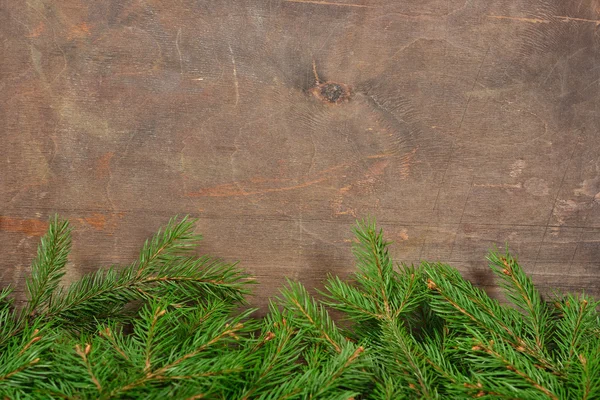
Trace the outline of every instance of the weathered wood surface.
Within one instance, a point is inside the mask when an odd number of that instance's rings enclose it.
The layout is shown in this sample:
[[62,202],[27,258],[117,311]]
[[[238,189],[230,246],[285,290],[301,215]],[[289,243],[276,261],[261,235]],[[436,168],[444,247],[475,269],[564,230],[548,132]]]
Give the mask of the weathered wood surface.
[[133,261],[144,239],[176,213],[200,217],[198,228],[205,236],[203,251],[238,261],[261,281],[255,304],[262,304],[287,277],[296,278],[316,287],[328,272],[345,274],[353,270],[350,229],[356,218],[374,214],[394,244],[393,256],[411,263],[421,259],[449,261],[481,285],[491,285],[484,257],[490,246],[508,241],[538,285],[600,294],[600,96],[600,2],[596,0],[338,0],[156,1],[3,0],[0,4],[0,151],[0,284],[15,284],[20,290],[49,215],[56,212],[72,220],[75,230],[69,280],[103,265]]

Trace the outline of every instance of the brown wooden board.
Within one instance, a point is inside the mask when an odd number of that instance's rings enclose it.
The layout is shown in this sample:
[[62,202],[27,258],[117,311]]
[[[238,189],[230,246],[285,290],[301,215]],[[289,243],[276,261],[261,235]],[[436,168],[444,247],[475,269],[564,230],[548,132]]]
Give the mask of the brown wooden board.
[[0,284],[15,284],[22,296],[24,279],[49,216],[56,212],[72,221],[76,232],[67,277],[73,279],[107,264],[132,262],[144,240],[176,213],[199,217],[198,230],[205,235],[202,251],[238,261],[261,282],[254,303],[262,305],[288,277],[317,287],[329,272],[345,275],[353,270],[350,229],[357,218],[374,215],[393,241],[392,254],[402,261],[441,260],[457,266],[473,281],[487,287],[493,284],[484,257],[492,245],[508,243],[540,288],[582,289],[599,296],[600,270],[600,2],[596,0],[328,0],[218,0],[93,0],[1,0],[0,5]]

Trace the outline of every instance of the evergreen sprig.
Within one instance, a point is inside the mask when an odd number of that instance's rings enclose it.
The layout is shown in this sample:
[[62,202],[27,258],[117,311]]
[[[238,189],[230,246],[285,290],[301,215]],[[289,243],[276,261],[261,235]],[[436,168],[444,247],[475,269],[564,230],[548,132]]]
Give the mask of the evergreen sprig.
[[193,233],[194,221],[186,217],[173,219],[144,245],[138,259],[129,265],[98,270],[67,286],[61,286],[71,244],[69,224],[55,216],[41,242],[26,283],[28,304],[17,310],[8,287],[0,292],[0,397],[11,399],[159,399],[390,399],[600,399],[600,331],[599,302],[584,294],[558,294],[546,300],[511,253],[494,250],[488,254],[489,265],[506,295],[508,304],[500,303],[462,277],[458,271],[447,264],[423,262],[420,266],[395,265],[389,254],[389,243],[373,221],[360,221],[354,230],[357,241],[353,247],[358,270],[349,280],[330,275],[319,297],[312,296],[301,283],[289,280],[261,318],[244,303],[252,279],[235,265],[194,253],[200,236]]
[[71,232],[67,221],[60,221],[57,215],[51,222],[47,234],[42,238],[38,249],[37,256],[32,265],[30,277],[26,281],[27,297],[28,303],[24,310],[24,315],[31,316],[44,311],[50,301],[58,286],[60,280],[65,273],[64,269],[71,246]]
[[529,336],[533,338],[535,349],[543,353],[548,336],[552,333],[547,330],[549,326],[550,310],[543,300],[541,295],[535,287],[531,279],[523,272],[516,259],[509,254],[507,249],[506,254],[501,256],[496,252],[492,252],[488,257],[491,268],[501,282],[500,285],[504,290],[509,300],[519,309],[520,309],[525,317],[525,321],[530,332]]

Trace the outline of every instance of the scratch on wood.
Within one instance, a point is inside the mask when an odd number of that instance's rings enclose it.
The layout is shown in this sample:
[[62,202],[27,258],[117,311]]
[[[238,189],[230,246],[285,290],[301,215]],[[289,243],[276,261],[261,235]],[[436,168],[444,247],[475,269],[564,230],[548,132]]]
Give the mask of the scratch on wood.
[[[405,19],[423,21],[439,21],[445,18],[447,16],[445,15],[419,14],[413,14],[415,15],[401,13],[397,12],[386,14],[386,16],[394,17],[398,17],[400,19]],[[389,29],[389,25],[394,21],[392,20],[385,29]]]
[[237,107],[239,100],[239,84],[237,74],[236,63],[233,51],[231,45],[229,45],[229,49],[231,57],[233,69],[233,74],[235,91],[236,99],[235,104]]
[[412,164],[413,164],[413,159],[418,149],[418,147],[416,147],[410,152],[401,157],[400,162],[400,175],[401,179],[406,179],[409,177]]
[[449,259],[452,260],[453,253],[455,246],[460,227],[462,226],[465,213],[466,213],[467,205],[473,189],[474,185],[475,176],[473,174],[471,181],[465,200],[457,228],[454,235],[454,240],[453,240],[450,252]]
[[200,191],[187,193],[187,197],[227,197],[242,196],[257,195],[276,192],[280,192],[301,189],[330,179],[330,177],[321,177],[321,178],[300,183],[301,184],[276,188],[268,188],[252,191],[246,191],[240,188],[235,184],[229,184],[219,185],[214,187],[202,189]]
[[513,17],[507,16],[491,15],[487,15],[488,18],[497,19],[511,20],[515,21],[531,23],[549,23],[550,21],[542,19],[536,18]]
[[[457,134],[460,133],[466,114],[468,108],[472,97],[472,93],[478,81],[485,61],[490,51],[490,46],[483,57],[478,69],[478,71],[474,81],[465,105],[459,125],[457,129]],[[450,164],[453,159],[454,153],[454,146],[455,142],[453,142],[449,150],[450,154],[448,159],[436,197],[433,208],[434,212],[437,209],[441,192],[442,187],[445,182],[446,177]]]
[[[488,15],[487,18],[500,19],[511,20],[520,22],[533,23],[543,23],[547,24],[552,22],[551,20],[535,18],[516,17],[493,15]],[[583,18],[564,16],[552,16],[552,18],[565,22],[577,22],[594,23],[596,26],[600,26],[600,20],[596,20]]]
[[467,100],[459,125],[457,129],[457,133],[459,133],[462,128],[462,125],[464,121],[472,96],[473,91],[479,79],[483,65],[489,53],[490,49],[490,47],[489,46],[484,56],[478,69],[478,71]]
[[595,20],[582,18],[578,18],[565,16],[554,16],[554,18],[561,20],[565,22],[575,21],[576,22],[582,22],[593,23],[597,26],[599,26],[600,24],[600,20]]
[[582,228],[579,233],[578,240],[577,238],[575,249],[574,249],[569,263],[567,267],[567,270],[570,270],[573,263],[578,250],[580,244],[582,240],[584,230]]
[[317,86],[321,83],[317,72],[315,59],[313,58],[312,62],[313,72],[315,79],[315,83]]
[[593,85],[599,82],[600,81],[600,77],[599,79],[597,79],[588,84],[587,86],[582,89],[578,91],[578,93],[582,93],[583,92]]
[[432,228],[430,227],[432,226],[425,226],[425,232],[423,235],[423,240],[422,238],[419,254],[418,259],[419,261],[422,260],[423,253],[426,245],[427,244],[427,240],[428,234]]
[[312,132],[309,131],[309,136],[311,141],[312,147],[312,152],[309,167],[307,172],[307,176],[310,176],[313,168],[315,165],[315,161],[317,153],[317,149],[315,141]]
[[521,189],[523,184],[519,183],[517,184],[474,184],[473,187],[491,188],[512,189]]
[[105,188],[106,198],[109,204],[110,204],[111,210],[115,211],[115,206],[113,202],[110,187],[112,179],[111,162],[114,156],[114,152],[107,152],[100,157],[96,162],[96,167],[95,171],[97,179],[102,179],[107,178]]
[[378,8],[374,6],[349,3],[341,3],[324,1],[310,0],[284,0],[284,2],[295,3],[313,4],[317,5],[334,6],[345,7],[368,8]]
[[373,177],[381,176],[385,171],[390,162],[387,158],[384,160],[375,162],[368,170],[367,176],[370,178],[375,178]]
[[381,153],[379,154],[371,155],[364,157],[367,159],[375,159],[386,158],[391,157],[395,155],[394,153]]
[[394,58],[399,54],[414,44],[420,40],[424,39],[420,37],[417,38],[411,41],[407,44],[401,47],[401,48],[394,52],[394,54],[389,58]]
[[[349,164],[341,164],[318,172],[322,176],[316,179],[302,182],[294,185],[271,188],[259,189],[251,191],[246,191],[240,186],[240,182],[236,181],[232,183],[223,184],[199,190],[199,191],[186,193],[186,197],[225,197],[244,196],[257,195],[276,192],[281,192],[305,188],[325,181],[334,177],[329,175],[323,176],[324,175],[349,166]],[[271,182],[276,182],[289,181],[292,179],[276,179],[255,178],[248,182],[254,184],[259,184]]]
[[183,63],[182,54],[180,50],[179,41],[181,37],[182,28],[179,28],[177,34],[175,42],[176,48],[179,56],[180,66],[180,74],[183,75]]
[[541,253],[541,249],[545,241],[548,229],[550,227],[550,223],[554,215],[558,205],[558,200],[561,193],[562,188],[565,182],[569,168],[577,150],[578,144],[576,143],[573,147],[571,154],[567,163],[560,183],[557,190],[556,194],[551,211],[548,217],[544,230],[537,252],[533,266],[535,267],[537,264]]

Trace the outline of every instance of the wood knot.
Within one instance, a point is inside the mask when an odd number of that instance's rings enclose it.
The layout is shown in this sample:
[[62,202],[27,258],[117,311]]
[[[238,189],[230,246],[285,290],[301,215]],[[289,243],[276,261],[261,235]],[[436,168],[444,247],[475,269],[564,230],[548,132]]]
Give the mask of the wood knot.
[[315,85],[310,90],[311,94],[321,101],[333,104],[339,104],[346,101],[350,98],[351,92],[350,87],[344,84],[330,81],[322,82],[320,79],[318,74],[315,60],[313,58],[313,71],[315,79]]
[[335,104],[339,104],[346,101],[350,98],[351,93],[350,88],[346,85],[341,83],[331,82],[326,82],[317,85],[311,89],[311,93],[318,99],[324,102]]

